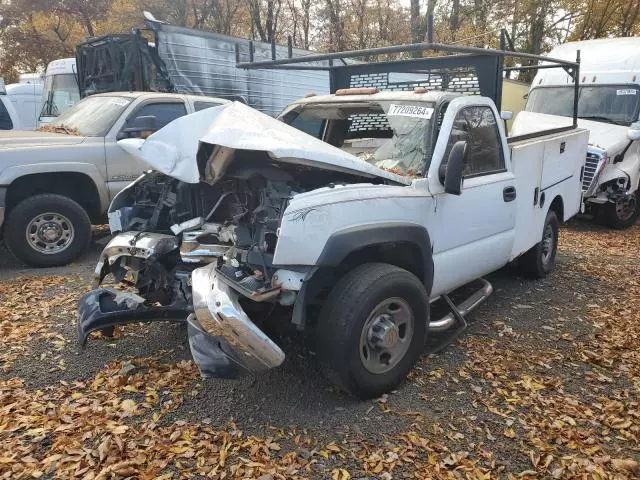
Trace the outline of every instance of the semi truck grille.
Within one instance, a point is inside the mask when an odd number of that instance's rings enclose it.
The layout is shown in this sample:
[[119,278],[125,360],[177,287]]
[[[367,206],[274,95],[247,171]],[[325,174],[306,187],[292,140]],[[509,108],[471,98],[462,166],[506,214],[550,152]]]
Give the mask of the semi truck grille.
[[587,152],[582,182],[582,190],[586,193],[592,185],[593,181],[597,180],[597,175],[601,166],[602,156],[599,154],[591,152]]

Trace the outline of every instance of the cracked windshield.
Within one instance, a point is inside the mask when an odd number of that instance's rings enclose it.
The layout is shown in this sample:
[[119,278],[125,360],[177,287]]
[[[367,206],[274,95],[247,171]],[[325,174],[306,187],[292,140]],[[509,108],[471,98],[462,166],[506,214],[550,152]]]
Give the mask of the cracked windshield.
[[116,121],[131,102],[130,98],[115,96],[92,96],[84,99],[62,114],[49,124],[45,125],[38,130],[43,131],[57,133],[65,133],[69,135],[89,136],[98,137],[106,135]]
[[309,104],[296,107],[282,116],[284,122],[331,144],[377,167],[399,175],[414,176],[423,176],[428,161],[430,124],[434,109],[434,104],[429,102],[379,101],[366,104],[346,102],[329,106],[325,104],[319,105]]

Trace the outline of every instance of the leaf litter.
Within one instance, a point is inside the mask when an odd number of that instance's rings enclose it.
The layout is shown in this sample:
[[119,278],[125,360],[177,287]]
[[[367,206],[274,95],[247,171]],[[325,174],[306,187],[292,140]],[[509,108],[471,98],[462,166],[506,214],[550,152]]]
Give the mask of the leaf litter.
[[[64,277],[42,277],[0,282],[0,307],[3,348],[0,358],[4,372],[0,385],[0,478],[77,478],[90,479],[251,478],[263,480],[306,478],[356,479],[361,478],[453,478],[457,479],[522,478],[624,479],[640,477],[640,408],[640,341],[640,227],[621,232],[581,231],[573,226],[562,230],[559,267],[552,280],[567,292],[567,303],[540,310],[540,331],[528,332],[519,327],[517,312],[539,311],[542,287],[533,287],[532,298],[513,300],[514,310],[483,322],[491,335],[466,335],[461,341],[462,360],[454,372],[432,366],[428,357],[411,373],[408,388],[417,389],[417,399],[412,410],[401,410],[390,394],[371,404],[392,423],[398,414],[413,419],[409,430],[381,438],[345,437],[329,431],[321,438],[308,430],[266,425],[262,435],[245,434],[235,423],[214,426],[205,418],[200,422],[177,420],[185,395],[198,395],[198,371],[191,361],[167,361],[167,351],[145,358],[129,358],[110,362],[92,378],[32,388],[11,374],[10,365],[18,356],[33,355],[29,348],[34,338],[47,338],[55,348],[63,349],[70,340],[56,332],[55,322],[72,318],[79,293],[64,291]],[[456,408],[428,412],[438,385],[455,397]],[[58,295],[46,296],[48,289],[55,289]]]

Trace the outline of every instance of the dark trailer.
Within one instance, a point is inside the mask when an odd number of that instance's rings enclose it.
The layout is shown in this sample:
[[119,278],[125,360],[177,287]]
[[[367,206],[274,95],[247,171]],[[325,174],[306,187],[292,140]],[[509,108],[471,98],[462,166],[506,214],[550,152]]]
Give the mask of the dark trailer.
[[[249,70],[269,69],[273,70],[296,71],[329,71],[331,93],[344,89],[374,87],[380,90],[399,90],[410,91],[420,87],[430,90],[439,90],[486,96],[492,99],[500,111],[501,106],[502,84],[506,72],[543,68],[564,68],[574,80],[574,108],[572,125],[509,138],[510,142],[532,137],[570,130],[577,127],[577,106],[579,87],[579,50],[575,62],[518,52],[506,49],[508,37],[504,30],[501,34],[501,49],[480,48],[436,43],[430,41],[419,43],[313,55],[303,57],[238,63],[238,68]],[[442,54],[437,56],[365,63],[347,63],[346,59],[365,58],[376,58],[382,55],[395,55],[426,51],[438,52]],[[505,57],[528,61],[531,65],[504,67]],[[319,62],[328,62],[328,65],[318,65]]]
[[[280,58],[296,58],[312,55],[310,51],[294,48],[291,42],[284,46],[172,25],[159,21],[146,19],[146,29],[136,29],[129,33],[108,35],[90,39],[76,46],[77,77],[81,98],[96,93],[119,91],[147,91],[170,92],[217,97],[239,101],[270,115],[275,116],[287,105],[310,91],[329,93],[329,74],[325,69],[288,71],[274,70],[246,70],[235,68],[239,62],[256,61]],[[310,63],[316,67],[329,66],[328,60]]]

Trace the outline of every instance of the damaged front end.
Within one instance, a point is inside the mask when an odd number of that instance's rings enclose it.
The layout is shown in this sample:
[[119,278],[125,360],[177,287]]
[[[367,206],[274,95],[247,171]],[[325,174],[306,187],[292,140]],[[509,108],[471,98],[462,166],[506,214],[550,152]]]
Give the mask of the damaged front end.
[[154,168],[115,196],[108,213],[111,230],[116,235],[105,248],[96,267],[96,288],[110,275],[119,287],[133,291],[136,295],[126,295],[120,291],[97,288],[81,299],[78,324],[80,342],[84,344],[90,331],[107,329],[117,324],[161,320],[186,321],[193,358],[204,375],[230,378],[245,371],[256,372],[276,367],[284,361],[284,352],[263,332],[260,319],[268,318],[275,305],[293,307],[294,318],[300,291],[314,268],[308,264],[293,263],[284,267],[273,264],[282,220],[289,203],[296,195],[325,187],[351,183],[387,183],[406,185],[408,181],[371,165],[349,154],[245,106],[231,104],[206,110],[178,119],[154,134],[142,144],[122,143],[122,147],[141,158]]
[[[296,278],[299,289],[305,272],[279,273],[273,265],[273,257],[281,218],[291,196],[302,189],[288,173],[268,168],[237,171],[216,185],[184,183],[156,172],[146,174],[115,199],[109,213],[112,230],[120,229],[103,250],[95,270],[95,289],[81,299],[79,307],[78,332],[80,344],[86,344],[89,333],[98,330],[108,332],[114,325],[158,321],[187,322],[192,354],[203,375],[230,378],[246,371],[254,372],[276,367],[282,363],[285,354],[247,315],[240,304],[242,300],[254,304],[252,310],[260,311],[260,304],[267,309],[276,303],[292,305],[296,293],[292,288],[284,292],[277,278]],[[120,289],[99,288],[109,275]]]

